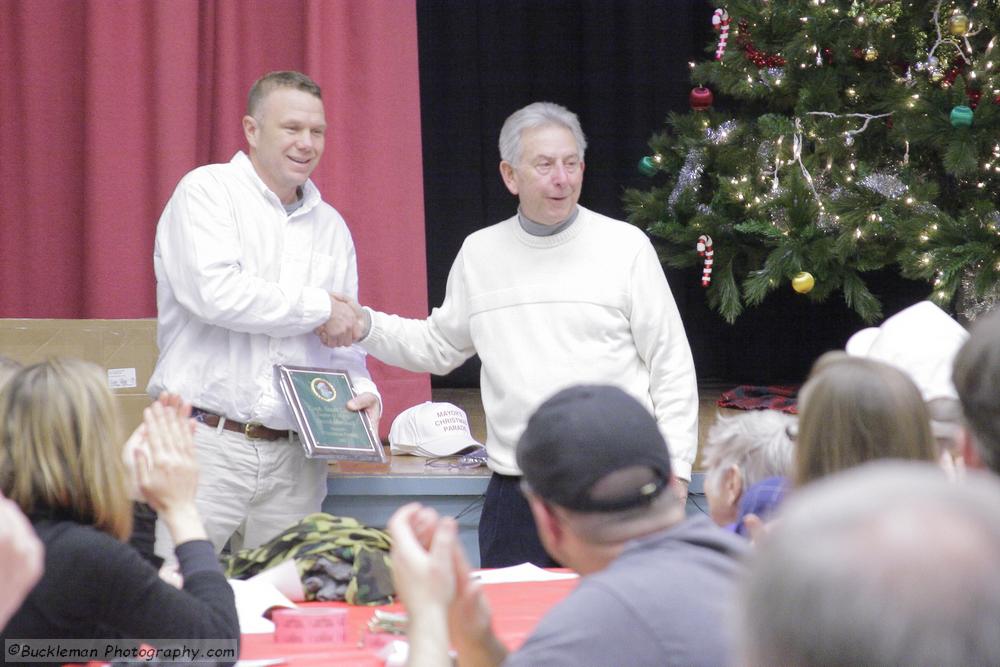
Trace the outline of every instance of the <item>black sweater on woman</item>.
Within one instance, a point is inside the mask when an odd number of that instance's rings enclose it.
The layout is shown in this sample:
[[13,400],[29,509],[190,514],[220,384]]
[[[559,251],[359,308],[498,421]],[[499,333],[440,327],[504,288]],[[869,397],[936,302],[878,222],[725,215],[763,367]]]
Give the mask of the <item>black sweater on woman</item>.
[[[4,646],[3,640],[26,639],[207,639],[229,640],[228,645],[236,646],[240,633],[233,593],[222,572],[210,542],[203,540],[193,540],[177,546],[176,553],[184,580],[183,590],[179,590],[160,579],[157,570],[132,547],[93,527],[64,518],[33,518],[33,525],[45,548],[44,575],[0,634],[0,647]],[[17,659],[7,654],[7,664],[16,664]],[[234,664],[235,658],[221,664]]]

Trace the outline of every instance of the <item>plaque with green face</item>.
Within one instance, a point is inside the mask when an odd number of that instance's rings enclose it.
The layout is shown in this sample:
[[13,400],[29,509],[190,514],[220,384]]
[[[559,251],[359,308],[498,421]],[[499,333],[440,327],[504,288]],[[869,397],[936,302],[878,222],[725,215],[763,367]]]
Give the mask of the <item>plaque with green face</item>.
[[277,365],[279,383],[297,424],[299,435],[308,458],[371,461],[385,462],[384,449],[373,429],[366,413],[349,410],[346,405],[355,395],[348,371],[293,366]]

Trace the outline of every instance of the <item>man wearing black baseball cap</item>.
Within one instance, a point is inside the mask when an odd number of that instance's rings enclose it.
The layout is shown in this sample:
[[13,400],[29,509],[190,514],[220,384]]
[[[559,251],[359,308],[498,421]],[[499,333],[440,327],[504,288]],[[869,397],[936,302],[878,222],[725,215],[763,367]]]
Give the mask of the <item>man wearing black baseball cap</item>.
[[620,388],[587,384],[563,390],[545,401],[530,419],[517,447],[517,462],[523,473],[523,488],[535,519],[540,539],[552,557],[584,576],[578,588],[546,615],[522,647],[510,656],[491,630],[488,610],[455,538],[455,523],[413,503],[400,509],[390,521],[396,589],[409,610],[411,664],[448,664],[448,638],[467,664],[538,665],[717,665],[730,663],[732,644],[725,611],[733,598],[746,542],[717,528],[705,515],[686,519],[683,503],[668,488],[671,477],[670,453],[651,413]]

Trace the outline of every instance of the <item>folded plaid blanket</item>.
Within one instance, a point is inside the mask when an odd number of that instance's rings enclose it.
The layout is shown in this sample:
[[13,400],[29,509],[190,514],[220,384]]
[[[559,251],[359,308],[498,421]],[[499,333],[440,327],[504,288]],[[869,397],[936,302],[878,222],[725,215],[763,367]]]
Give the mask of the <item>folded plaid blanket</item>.
[[772,409],[791,414],[797,414],[797,395],[800,385],[773,385],[769,386],[741,385],[732,389],[723,392],[717,402],[718,407],[723,407],[746,410]]

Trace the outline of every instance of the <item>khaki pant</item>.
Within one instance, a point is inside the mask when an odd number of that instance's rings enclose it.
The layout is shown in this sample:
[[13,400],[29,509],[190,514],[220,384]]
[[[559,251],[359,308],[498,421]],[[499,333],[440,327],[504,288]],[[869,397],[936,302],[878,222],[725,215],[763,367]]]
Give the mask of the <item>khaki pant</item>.
[[[259,546],[308,514],[320,511],[326,492],[328,466],[326,460],[308,460],[297,438],[271,441],[249,440],[240,433],[224,430],[221,423],[215,428],[198,422],[194,436],[199,466],[199,480],[196,502],[209,539],[218,554],[228,541],[232,551]],[[162,521],[157,522],[155,553],[169,561],[174,561],[172,541]]]

